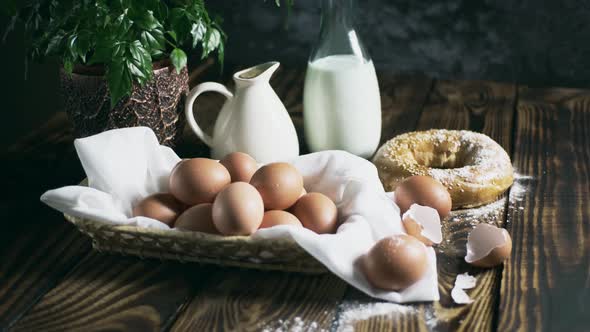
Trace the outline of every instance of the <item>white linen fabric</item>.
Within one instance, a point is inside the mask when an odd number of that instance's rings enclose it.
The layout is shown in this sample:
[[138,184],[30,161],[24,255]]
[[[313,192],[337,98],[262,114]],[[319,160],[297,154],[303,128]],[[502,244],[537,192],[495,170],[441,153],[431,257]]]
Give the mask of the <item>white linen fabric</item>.
[[[366,160],[342,151],[325,151],[301,156],[289,161],[300,171],[304,178],[305,187],[308,192],[321,192],[331,198],[337,205],[340,225],[336,234],[319,234],[304,228],[285,225],[260,230],[253,234],[253,238],[267,238],[290,237],[337,276],[370,296],[392,302],[434,301],[439,299],[435,251],[428,247],[428,271],[422,279],[408,288],[398,292],[387,291],[374,288],[368,283],[359,267],[359,260],[378,240],[390,235],[404,233],[398,207],[392,202],[392,193],[385,193],[374,165]],[[159,145],[152,130],[144,127],[134,127],[107,131],[90,137],[74,140],[75,147],[88,179],[88,186],[68,186],[48,191],[41,196],[41,201],[55,209],[74,216],[110,223],[169,229],[167,225],[151,218],[131,217],[132,206],[143,197],[153,193],[167,191],[168,176],[171,170],[180,159],[172,149]]]

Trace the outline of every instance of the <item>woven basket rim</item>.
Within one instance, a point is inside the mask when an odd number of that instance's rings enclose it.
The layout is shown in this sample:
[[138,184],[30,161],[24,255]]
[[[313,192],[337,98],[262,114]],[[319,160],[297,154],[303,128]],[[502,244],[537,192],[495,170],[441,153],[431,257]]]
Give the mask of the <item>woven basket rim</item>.
[[144,227],[132,225],[120,225],[74,216],[64,213],[65,219],[77,226],[80,222],[91,223],[102,228],[106,228],[116,232],[125,232],[134,233],[140,235],[145,234],[159,236],[174,239],[194,240],[205,239],[210,242],[218,242],[219,244],[228,243],[234,243],[238,242],[256,244],[270,244],[274,243],[291,244],[302,249],[291,237],[271,238],[254,238],[251,236],[229,236],[213,234],[195,231],[181,231],[173,228],[167,229],[161,229],[148,227]]
[[[317,274],[329,272],[325,266],[302,247],[290,236],[273,238],[245,236],[228,236],[192,231],[184,231],[171,228],[164,229],[112,223],[63,213],[66,220],[71,223],[81,232],[91,237],[94,249],[101,251],[114,252],[126,255],[137,256],[141,258],[150,257],[175,260],[183,262],[188,261],[263,270],[271,270]],[[201,253],[192,250],[201,246],[212,246],[221,250],[227,250],[228,256],[219,255],[219,251],[212,256],[207,253]],[[165,248],[174,243],[192,246],[186,253],[178,252],[175,247]],[[279,256],[262,257],[262,254],[276,252]],[[82,186],[89,186],[87,177],[78,184]]]

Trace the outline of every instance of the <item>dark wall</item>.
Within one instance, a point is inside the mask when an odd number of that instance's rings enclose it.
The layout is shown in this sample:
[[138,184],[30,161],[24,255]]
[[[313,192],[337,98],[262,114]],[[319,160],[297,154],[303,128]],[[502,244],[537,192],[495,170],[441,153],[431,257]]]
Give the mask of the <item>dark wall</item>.
[[[0,127],[0,151],[11,144],[19,137],[33,128],[40,125],[50,116],[58,110],[59,106],[58,68],[56,64],[51,62],[42,64],[34,63],[29,63],[27,70],[25,64],[25,47],[23,41],[23,30],[18,26],[15,31],[7,36],[5,43],[0,43],[0,61],[3,65],[0,77],[0,96],[1,100]],[[4,32],[7,21],[5,17],[0,16],[0,32]],[[24,72],[28,73],[26,78]]]
[[[487,79],[516,82],[533,85],[590,87],[590,1],[572,0],[554,1],[532,0],[445,0],[423,1],[399,0],[357,0],[356,16],[358,29],[377,67],[399,71],[420,72],[443,78]],[[260,62],[275,58],[285,62],[305,63],[319,28],[319,0],[295,0],[295,6],[288,21],[288,30],[284,28],[286,11],[274,8],[273,1],[211,1],[209,7],[223,15],[228,36],[227,55],[230,61]]]
[[[477,79],[506,81],[538,86],[559,86],[590,87],[590,0],[564,0],[560,1],[528,0],[444,0],[422,1],[398,0],[357,0],[358,8],[355,13],[358,29],[377,67],[404,72],[422,72],[435,77],[453,79]],[[224,28],[229,36],[226,55],[227,61],[246,65],[276,59],[284,63],[304,65],[319,30],[320,0],[297,0],[288,21],[285,8],[275,8],[273,0],[216,0],[207,2],[208,9],[225,17]],[[59,110],[59,89],[56,63],[30,64],[28,80],[24,79],[24,52],[22,31],[17,29],[0,48],[0,60],[4,65],[0,80],[2,103],[2,126],[0,130],[0,149],[24,133],[41,124],[52,114]],[[6,18],[0,18],[2,32],[6,24]]]

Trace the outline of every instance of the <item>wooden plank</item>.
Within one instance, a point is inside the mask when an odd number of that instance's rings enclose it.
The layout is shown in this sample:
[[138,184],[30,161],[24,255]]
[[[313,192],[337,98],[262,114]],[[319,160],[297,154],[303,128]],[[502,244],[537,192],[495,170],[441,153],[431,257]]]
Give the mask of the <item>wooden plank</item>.
[[269,272],[223,268],[219,268],[196,295],[181,317],[172,328],[172,331],[227,331],[240,330],[244,331],[277,330],[313,330],[328,327],[333,319],[333,313],[347,285],[332,274],[309,275],[281,272]]
[[[75,230],[73,226],[64,222],[62,217],[45,207],[42,213],[35,213],[34,220],[38,223],[29,223],[26,228],[21,228],[19,232],[14,232],[14,237],[8,240],[0,252],[0,306],[0,329],[10,326],[30,308],[41,296],[55,285],[90,249],[90,241]],[[33,218],[29,213],[26,217]],[[27,209],[22,204],[20,208]],[[18,220],[15,216],[14,220]]]
[[589,276],[590,266],[590,206],[587,201],[590,196],[590,92],[566,89],[535,89],[521,88],[517,110],[518,122],[513,163],[518,171],[529,177],[523,187],[511,193],[508,214],[508,228],[513,238],[513,251],[511,259],[504,268],[500,296],[498,331],[524,330],[531,331],[588,331],[590,324]]
[[[492,269],[486,270],[473,268],[464,262],[466,238],[468,233],[476,223],[487,222],[502,226],[504,219],[505,198],[486,209],[479,209],[454,211],[451,216],[443,222],[443,234],[444,242],[436,248],[441,299],[440,302],[411,305],[401,308],[383,303],[379,304],[381,309],[373,311],[382,315],[367,314],[368,307],[376,305],[375,301],[352,292],[342,303],[343,311],[348,317],[363,316],[372,316],[357,321],[341,318],[337,320],[353,327],[357,331],[425,331],[429,330],[444,331],[488,331],[493,330],[495,312],[498,300],[497,295],[500,269]],[[516,97],[516,89],[514,85],[488,82],[466,81],[440,81],[435,83],[416,125],[416,130],[424,130],[434,128],[459,129],[468,129],[485,133],[500,143],[507,151],[511,151],[512,122]],[[467,292],[476,300],[471,305],[463,306],[454,304],[450,296],[456,275],[465,272],[477,276],[477,287]]]
[[55,331],[92,329],[98,327],[104,330],[157,331],[167,326],[185,302],[200,284],[200,280],[208,275],[207,269],[198,266],[171,262],[162,262],[155,260],[141,260],[135,257],[124,257],[93,252],[81,262],[54,288],[50,291],[22,318],[12,327],[12,331]]
[[382,132],[380,142],[382,144],[393,137],[402,133],[414,130],[422,114],[423,108],[433,87],[434,81],[426,77],[417,75],[396,75],[387,72],[383,73],[379,73],[379,84],[381,93],[382,115]]
[[[345,283],[332,275],[312,276],[285,273],[223,269],[203,284],[201,289],[175,323],[172,330],[230,330],[240,328],[240,330],[288,330],[294,327],[304,331],[311,329],[327,329],[331,327],[339,309],[338,303],[348,288]],[[415,124],[411,119],[418,118],[421,107],[432,85],[432,80],[425,77],[396,76],[380,73],[380,84],[382,91],[382,103],[385,128],[383,133],[388,136],[396,132],[411,130]],[[301,140],[302,126],[302,98],[303,76],[301,70],[283,68],[271,82],[284,102],[293,119]]]

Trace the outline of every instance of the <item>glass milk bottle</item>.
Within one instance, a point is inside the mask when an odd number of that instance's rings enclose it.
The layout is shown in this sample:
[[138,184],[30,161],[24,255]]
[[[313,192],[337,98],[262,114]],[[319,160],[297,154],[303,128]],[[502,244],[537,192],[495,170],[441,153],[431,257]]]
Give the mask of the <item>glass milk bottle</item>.
[[304,87],[304,126],[306,141],[311,151],[332,150],[344,150],[359,156],[370,158],[378,146],[381,133],[381,110],[379,89],[374,66],[358,35],[353,26],[352,18],[353,8],[353,0],[321,0],[322,12],[319,38],[309,58]]

